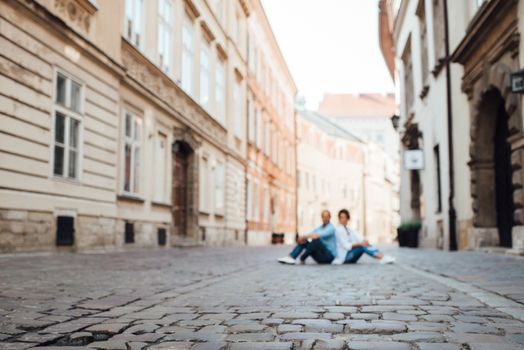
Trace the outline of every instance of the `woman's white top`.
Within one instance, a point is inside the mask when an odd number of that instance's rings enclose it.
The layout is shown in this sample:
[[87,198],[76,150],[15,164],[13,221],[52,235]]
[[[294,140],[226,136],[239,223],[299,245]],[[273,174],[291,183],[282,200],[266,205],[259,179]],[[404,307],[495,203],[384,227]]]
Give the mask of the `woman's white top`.
[[339,225],[335,231],[336,236],[337,254],[335,258],[332,262],[332,264],[343,264],[345,260],[348,251],[352,249],[353,244],[363,242],[362,238],[353,230],[343,225]]

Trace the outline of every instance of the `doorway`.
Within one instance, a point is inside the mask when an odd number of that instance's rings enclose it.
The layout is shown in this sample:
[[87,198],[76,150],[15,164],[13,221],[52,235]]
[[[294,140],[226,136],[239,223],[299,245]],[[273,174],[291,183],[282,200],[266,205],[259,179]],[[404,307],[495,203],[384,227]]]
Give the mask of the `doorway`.
[[475,182],[474,204],[475,212],[475,226],[480,228],[493,229],[494,239],[498,238],[498,245],[505,247],[512,247],[512,230],[514,225],[513,176],[513,170],[511,162],[512,149],[508,140],[510,136],[509,116],[505,108],[505,101],[498,89],[492,87],[483,94],[479,107],[478,123],[476,127],[476,133],[473,158],[471,165]]
[[512,247],[512,241],[513,215],[514,210],[512,178],[511,153],[511,146],[508,141],[509,133],[508,121],[509,117],[505,110],[502,98],[500,97],[493,142],[494,144],[495,198],[497,223],[497,227],[499,235],[500,245],[504,247]]
[[190,158],[192,151],[190,147],[185,142],[178,141],[173,144],[173,180],[172,199],[173,207],[172,211],[174,228],[174,235],[186,237],[188,230],[189,200],[189,170]]

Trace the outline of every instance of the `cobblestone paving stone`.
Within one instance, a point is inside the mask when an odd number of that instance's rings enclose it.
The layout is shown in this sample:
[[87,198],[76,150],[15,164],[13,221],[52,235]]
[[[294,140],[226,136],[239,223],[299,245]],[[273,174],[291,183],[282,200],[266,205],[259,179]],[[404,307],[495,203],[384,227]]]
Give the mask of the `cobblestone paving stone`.
[[[339,349],[445,350],[524,349],[524,323],[501,311],[488,307],[473,297],[434,280],[408,271],[400,265],[382,266],[366,257],[359,264],[348,266],[279,266],[274,259],[286,252],[288,248],[229,248],[144,251],[100,254],[55,254],[0,257],[0,349],[74,350],[79,349],[187,349],[191,350],[292,349],[318,350]],[[522,303],[522,290],[511,288],[511,278],[518,287],[524,279],[524,260],[477,253],[450,253],[396,249],[391,252],[403,263],[466,281]]]

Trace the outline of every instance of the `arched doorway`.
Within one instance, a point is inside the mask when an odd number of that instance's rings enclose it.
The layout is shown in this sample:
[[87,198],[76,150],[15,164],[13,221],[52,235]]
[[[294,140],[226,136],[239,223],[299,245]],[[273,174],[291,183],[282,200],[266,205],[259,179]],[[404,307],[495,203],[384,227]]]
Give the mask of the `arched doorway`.
[[189,128],[175,128],[173,134],[175,142],[172,145],[172,233],[172,243],[173,245],[190,243],[199,239],[198,206],[198,164],[196,155],[201,143],[200,138]]
[[476,213],[475,226],[483,228],[495,228],[498,236],[498,244],[505,247],[511,247],[512,241],[512,230],[514,223],[513,215],[515,206],[513,202],[513,170],[511,160],[512,149],[509,140],[510,135],[509,116],[505,108],[505,101],[497,87],[492,87],[482,94],[478,110],[478,121],[471,165],[474,175],[476,192],[475,197],[476,201],[475,205]]
[[189,188],[190,184],[189,179],[189,171],[190,157],[193,152],[190,146],[186,142],[180,141],[176,141],[173,146],[173,188],[172,193],[173,197],[172,201],[173,205],[172,215],[173,213],[174,234],[183,237],[187,236],[188,230],[188,225],[189,193]]

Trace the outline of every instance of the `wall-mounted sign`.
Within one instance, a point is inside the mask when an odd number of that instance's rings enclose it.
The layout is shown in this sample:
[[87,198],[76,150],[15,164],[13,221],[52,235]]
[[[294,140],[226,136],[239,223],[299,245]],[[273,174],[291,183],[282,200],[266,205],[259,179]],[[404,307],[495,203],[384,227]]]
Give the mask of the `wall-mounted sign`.
[[404,166],[405,170],[420,170],[424,169],[424,154],[423,150],[418,149],[416,150],[410,150],[404,151]]
[[513,93],[518,93],[523,94],[524,92],[524,69],[522,70],[521,70],[511,74],[511,88]]

